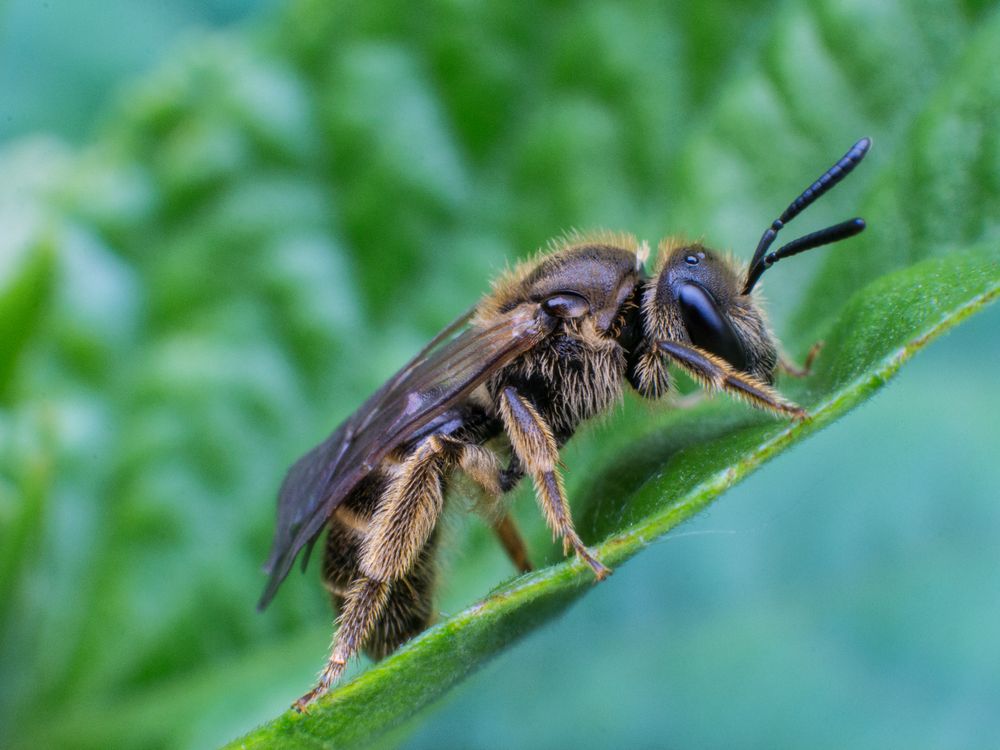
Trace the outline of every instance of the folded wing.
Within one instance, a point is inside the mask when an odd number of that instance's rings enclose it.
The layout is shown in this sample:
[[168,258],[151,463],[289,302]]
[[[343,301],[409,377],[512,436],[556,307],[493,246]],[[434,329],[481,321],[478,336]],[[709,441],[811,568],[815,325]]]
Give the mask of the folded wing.
[[490,326],[468,325],[474,310],[459,317],[336,429],[329,438],[302,457],[288,471],[279,493],[277,523],[271,554],[265,568],[270,577],[257,608],[263,609],[275,594],[303,547],[314,543],[334,509],[385,456],[411,438],[436,417],[462,401],[497,370],[542,341],[552,331],[552,319],[538,313],[538,308],[526,305],[514,309]]

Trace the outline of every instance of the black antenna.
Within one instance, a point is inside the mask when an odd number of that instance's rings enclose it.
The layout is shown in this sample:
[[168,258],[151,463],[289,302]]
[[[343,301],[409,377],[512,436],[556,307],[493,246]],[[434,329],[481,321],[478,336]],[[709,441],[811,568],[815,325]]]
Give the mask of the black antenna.
[[839,160],[793,201],[762,235],[749,266],[743,294],[749,293],[765,270],[779,260],[804,251],[854,236],[864,230],[865,224],[862,219],[853,219],[804,236],[783,246],[777,252],[766,254],[778,233],[784,226],[848,175],[863,160],[871,145],[871,139],[866,137],[860,140]]

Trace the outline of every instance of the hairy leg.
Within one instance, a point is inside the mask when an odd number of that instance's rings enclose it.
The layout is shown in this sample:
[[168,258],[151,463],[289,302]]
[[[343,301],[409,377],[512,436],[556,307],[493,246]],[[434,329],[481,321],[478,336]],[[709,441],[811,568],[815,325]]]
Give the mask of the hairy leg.
[[391,583],[389,594],[380,617],[363,645],[365,651],[373,660],[379,660],[391,654],[403,644],[430,626],[435,617],[434,594],[437,576],[436,558],[437,554],[438,530],[434,530],[419,554],[415,563],[405,576]]
[[558,448],[552,430],[530,401],[522,396],[511,386],[503,390],[500,400],[500,413],[505,429],[517,458],[534,481],[537,495],[548,525],[555,535],[562,538],[565,553],[572,549],[593,571],[599,581],[605,578],[612,572],[592,555],[583,543],[574,528],[561,476],[556,466],[558,459]]
[[790,376],[796,378],[805,378],[811,374],[812,365],[815,359],[825,345],[824,341],[821,340],[814,343],[808,352],[802,366],[799,367],[789,360],[784,357],[780,357],[778,365],[781,370]]
[[325,693],[340,676],[350,658],[356,654],[371,636],[385,611],[392,585],[406,577],[414,568],[435,527],[443,506],[441,478],[450,458],[450,445],[432,435],[412,451],[404,460],[397,475],[389,485],[368,524],[358,560],[359,574],[346,591],[329,659],[321,673],[317,686],[294,704],[297,710],[304,711],[309,704]]
[[527,548],[515,522],[509,514],[505,513],[491,523],[493,530],[511,561],[519,572],[524,573],[531,572],[533,567],[528,555]]
[[326,693],[342,673],[350,657],[357,653],[380,617],[389,593],[389,583],[365,577],[359,577],[346,592],[343,608],[338,621],[338,628],[335,635],[331,655],[319,678],[317,685],[295,702],[294,707],[298,712],[305,712],[309,704]]
[[[434,619],[433,597],[437,574],[436,556],[439,533],[435,528],[412,567],[405,576],[391,583],[382,613],[376,621],[361,648],[374,660],[380,660],[394,651],[403,643],[426,629]],[[345,598],[353,583],[361,577],[359,566],[362,546],[369,527],[368,519],[342,505],[337,508],[329,522],[323,573],[324,583],[331,595],[332,602],[337,612],[344,612]]]
[[661,351],[693,377],[707,387],[724,391],[747,402],[754,407],[800,420],[806,418],[807,414],[802,408],[787,401],[773,389],[750,375],[736,370],[724,360],[695,346],[673,341],[662,341],[657,344]]
[[486,510],[491,527],[511,561],[520,572],[529,572],[533,569],[522,537],[513,519],[500,507],[500,498],[503,493],[510,490],[512,486],[505,486],[506,471],[502,469],[499,459],[492,450],[473,444],[462,444],[457,449],[458,463],[463,472],[482,489],[494,506]]

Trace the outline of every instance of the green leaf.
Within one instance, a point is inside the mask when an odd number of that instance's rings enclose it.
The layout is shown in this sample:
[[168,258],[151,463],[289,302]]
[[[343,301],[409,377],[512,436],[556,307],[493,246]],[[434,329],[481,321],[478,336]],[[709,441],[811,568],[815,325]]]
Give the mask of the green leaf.
[[5,395],[19,359],[31,337],[39,326],[39,320],[51,293],[54,267],[54,244],[49,237],[35,240],[24,248],[18,268],[10,276],[0,272],[0,399]]
[[[708,404],[666,416],[586,480],[595,488],[588,499],[599,506],[599,526],[615,529],[596,547],[600,559],[616,567],[714,501],[720,494],[765,461],[851,409],[881,388],[903,363],[935,337],[1000,296],[1000,247],[991,244],[952,253],[882,277],[853,296],[830,330],[828,342],[804,400],[812,415],[805,423],[790,425],[763,420],[729,404]],[[426,632],[389,659],[319,701],[308,716],[290,712],[226,747],[232,748],[329,747],[366,747],[441,695],[464,676],[529,631],[557,615],[594,584],[591,572],[574,559],[516,579],[495,591],[485,599]],[[634,456],[656,457],[644,467]]]

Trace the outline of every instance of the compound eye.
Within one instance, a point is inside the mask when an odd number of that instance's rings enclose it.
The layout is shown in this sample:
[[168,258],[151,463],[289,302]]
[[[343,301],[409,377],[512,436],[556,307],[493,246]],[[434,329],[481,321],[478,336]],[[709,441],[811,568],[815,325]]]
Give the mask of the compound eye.
[[545,299],[541,304],[544,311],[554,317],[566,319],[571,318],[578,318],[590,312],[590,306],[587,300],[580,295],[569,292],[560,292]]
[[711,295],[702,287],[695,283],[689,282],[682,285],[678,293],[678,300],[683,321],[691,340],[695,345],[721,357],[738,370],[746,372],[748,363],[744,349],[731,324],[721,313]]

